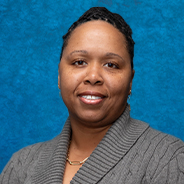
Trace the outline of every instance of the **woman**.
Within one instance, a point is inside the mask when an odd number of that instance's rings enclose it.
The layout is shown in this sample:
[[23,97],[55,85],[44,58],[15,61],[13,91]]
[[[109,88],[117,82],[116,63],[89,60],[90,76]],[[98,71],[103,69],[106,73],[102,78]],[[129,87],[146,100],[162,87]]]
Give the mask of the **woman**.
[[130,28],[120,15],[109,12],[106,8],[92,8],[79,18],[70,28],[68,32],[63,38],[64,40],[59,67],[58,84],[63,99],[69,111],[69,117],[60,135],[52,140],[27,147],[14,154],[12,158],[3,171],[0,179],[1,183],[6,184],[10,183],[19,184],[40,184],[61,183],[65,184],[72,183],[98,183],[102,184],[123,183],[127,184],[132,183],[137,184],[150,183],[176,183],[180,184],[184,183],[184,143],[178,139],[150,128],[148,124],[131,118],[129,114],[130,108],[127,104],[127,98],[131,94],[132,82],[134,75],[133,65],[134,43],[132,39],[132,32]]

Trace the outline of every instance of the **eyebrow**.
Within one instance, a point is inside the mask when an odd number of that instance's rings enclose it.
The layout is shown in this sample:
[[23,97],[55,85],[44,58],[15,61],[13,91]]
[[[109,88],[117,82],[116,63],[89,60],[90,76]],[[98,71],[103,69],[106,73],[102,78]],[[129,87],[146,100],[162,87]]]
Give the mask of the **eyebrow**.
[[70,55],[70,56],[75,53],[83,53],[85,54],[89,53],[85,50],[75,50],[71,52]]
[[114,56],[118,57],[122,60],[124,61],[124,60],[120,55],[113,53],[110,52],[106,53],[106,56]]
[[[124,61],[124,60],[120,55],[110,52],[108,52],[104,55],[107,56],[114,56],[119,58]],[[75,53],[80,53],[87,54],[89,53],[85,50],[75,50],[73,51],[69,54],[70,56]]]

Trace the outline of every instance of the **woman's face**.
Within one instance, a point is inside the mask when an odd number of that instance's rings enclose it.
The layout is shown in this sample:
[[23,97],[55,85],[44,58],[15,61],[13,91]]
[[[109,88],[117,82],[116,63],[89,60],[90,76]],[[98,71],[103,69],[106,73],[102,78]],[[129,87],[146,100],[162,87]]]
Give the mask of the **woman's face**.
[[104,21],[90,21],[79,26],[73,31],[66,47],[63,52],[62,58],[59,67],[58,85],[61,91],[62,98],[68,109],[71,122],[75,121],[84,123],[89,126],[105,126],[114,122],[122,113],[126,107],[127,99],[129,93],[132,85],[132,81],[134,73],[131,68],[130,56],[126,48],[126,41],[122,33],[110,24]]

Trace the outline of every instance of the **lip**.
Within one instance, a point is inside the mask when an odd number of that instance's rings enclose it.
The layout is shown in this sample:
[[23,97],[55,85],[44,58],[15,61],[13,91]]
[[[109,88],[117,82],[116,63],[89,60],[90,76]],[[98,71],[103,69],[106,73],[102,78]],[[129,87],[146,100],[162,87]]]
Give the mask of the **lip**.
[[[79,93],[78,96],[81,102],[85,103],[83,104],[91,105],[95,105],[99,104],[104,101],[104,100],[107,96],[101,93],[93,91],[84,91],[86,92]],[[87,96],[91,96],[98,97],[97,99],[90,99],[84,98]]]

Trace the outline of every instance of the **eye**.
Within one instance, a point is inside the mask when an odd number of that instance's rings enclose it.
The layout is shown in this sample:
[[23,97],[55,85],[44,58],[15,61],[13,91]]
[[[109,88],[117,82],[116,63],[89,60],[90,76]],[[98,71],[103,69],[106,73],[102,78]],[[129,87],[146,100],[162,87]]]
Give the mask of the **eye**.
[[83,65],[87,65],[87,63],[83,60],[78,60],[74,62],[73,65],[78,65],[82,66]]
[[119,68],[118,65],[111,62],[107,63],[103,66],[105,66],[111,68],[118,69]]

